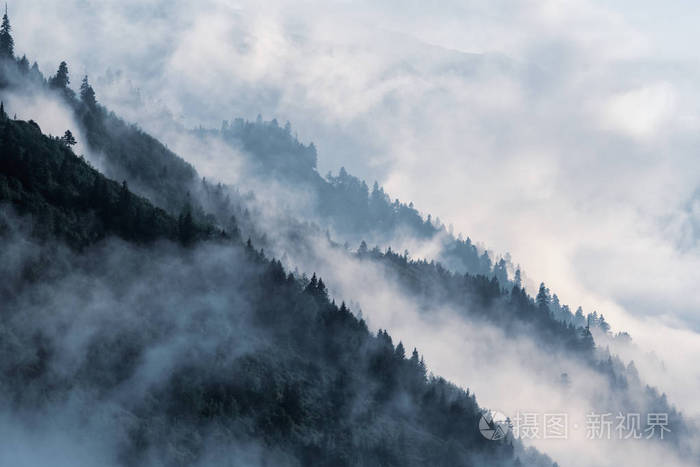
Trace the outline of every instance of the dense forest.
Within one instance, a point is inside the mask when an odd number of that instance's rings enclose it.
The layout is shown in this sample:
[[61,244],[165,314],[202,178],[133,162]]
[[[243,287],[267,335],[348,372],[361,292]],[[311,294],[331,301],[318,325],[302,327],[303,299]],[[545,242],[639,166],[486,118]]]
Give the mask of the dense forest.
[[[40,413],[107,431],[114,438],[105,443],[112,449],[101,449],[103,440],[89,442],[88,463],[176,465],[241,462],[264,465],[521,465],[512,439],[495,442],[483,438],[477,429],[481,411],[473,394],[429,374],[416,349],[409,353],[384,330],[375,334],[343,304],[339,306],[329,298],[322,278],[301,279],[285,271],[283,265],[206,220],[201,207],[186,193],[196,176],[194,169],[140,130],[126,124],[98,104],[86,77],[78,98],[70,89],[66,63],[48,80],[25,69],[23,60],[4,60],[2,78],[5,91],[21,84],[21,79],[49,88],[71,104],[84,125],[89,144],[109,155],[112,169],[129,178],[120,183],[107,178],[71,150],[76,141],[69,129],[62,137],[43,135],[37,123],[15,120],[0,111],[0,199],[6,203],[2,208],[2,323],[2,406],[9,409],[9,419],[31,420]],[[164,209],[131,192],[129,182],[152,194]],[[551,464],[541,456],[518,449],[525,462]],[[69,401],[80,398],[84,407],[75,412]],[[154,357],[167,374],[153,369]],[[106,427],[100,415],[114,420]],[[60,428],[48,423],[49,433]],[[73,294],[78,283],[83,293]]]
[[[148,463],[187,465],[197,461],[222,462],[225,456],[246,455],[245,443],[264,442],[273,449],[260,455],[264,461],[280,465],[470,465],[486,462],[490,465],[518,465],[511,439],[496,443],[482,437],[477,429],[481,411],[474,396],[436,377],[429,377],[416,349],[408,357],[402,343],[395,345],[386,330],[375,335],[342,304],[331,302],[322,279],[300,280],[248,244],[180,222],[115,182],[106,179],[73,153],[66,138],[48,138],[34,124],[2,118],[2,196],[19,214],[33,214],[30,231],[22,231],[14,214],[3,207],[2,316],[3,355],[13,357],[0,360],[4,402],[19,416],[30,410],[52,410],[73,397],[81,397],[91,411],[106,403],[119,407],[118,423],[108,428],[122,443],[97,461],[133,465]],[[157,364],[170,366],[169,376],[144,387],[140,378],[154,378],[148,365],[163,348],[169,349]],[[132,243],[99,242],[110,233]],[[75,297],[70,291],[79,282],[85,293]],[[168,246],[152,244],[157,240],[181,241]],[[92,328],[88,336],[77,336],[83,325]],[[222,452],[206,448],[215,439]],[[104,299],[114,307],[105,317]],[[66,362],[71,347],[78,360]],[[60,240],[80,251],[60,247]],[[143,283],[149,283],[149,293],[143,294]],[[100,424],[88,416],[87,424]]]
[[[319,175],[316,169],[318,155],[313,143],[306,145],[302,143],[293,135],[291,126],[288,122],[282,128],[276,120],[266,121],[259,117],[254,123],[239,118],[223,123],[220,130],[197,128],[191,132],[199,138],[220,138],[228,144],[251,156],[246,161],[247,176],[280,181],[302,191],[310,191],[314,196],[313,212],[315,217],[345,241],[356,243],[364,240],[372,243],[389,244],[404,236],[426,241],[435,240],[444,243],[439,259],[452,269],[477,274],[489,274],[494,270],[493,259],[484,250],[479,251],[468,237],[464,240],[453,237],[438,219],[433,220],[430,214],[424,218],[411,203],[403,203],[397,199],[393,200],[375,180],[371,190],[366,182],[351,175],[342,167],[336,177],[331,172],[324,178]],[[505,261],[501,259],[501,265],[505,267]]]
[[[290,124],[236,119],[216,130],[196,129],[190,133],[198,138],[220,138],[247,156],[246,176],[281,182],[313,191],[315,203],[306,217],[295,211],[276,221],[273,233],[252,191],[201,179],[194,167],[140,128],[125,122],[101,104],[86,75],[77,93],[72,90],[66,61],[48,79],[24,57],[16,57],[7,13],[0,31],[0,92],[46,95],[69,107],[89,148],[100,156],[101,173],[73,151],[76,141],[69,128],[61,137],[43,134],[37,123],[10,118],[11,109],[0,108],[0,235],[5,246],[0,252],[0,329],[3,423],[36,427],[43,413],[56,422],[43,427],[48,437],[83,426],[106,434],[89,441],[87,464],[150,465],[496,465],[553,465],[551,460],[512,438],[491,442],[478,433],[483,410],[473,393],[432,374],[417,349],[406,349],[385,330],[371,331],[356,311],[335,302],[328,285],[312,271],[292,272],[280,257],[293,247],[313,258],[324,254],[319,241],[359,264],[376,265],[428,314],[439,303],[457,309],[465,322],[494,324],[508,335],[536,340],[543,350],[580,362],[606,379],[608,387],[601,389],[600,410],[619,408],[670,413],[671,434],[662,442],[685,454],[686,422],[663,394],[640,381],[633,367],[596,345],[591,330],[611,331],[603,315],[574,313],[542,284],[535,298],[526,293],[519,270],[506,258],[495,258],[468,239],[455,238],[439,221],[424,216],[412,205],[392,199],[375,181],[372,188],[343,169],[322,178],[316,170],[317,149],[293,136]],[[405,236],[441,244],[437,258],[417,259],[393,251],[389,245]]]

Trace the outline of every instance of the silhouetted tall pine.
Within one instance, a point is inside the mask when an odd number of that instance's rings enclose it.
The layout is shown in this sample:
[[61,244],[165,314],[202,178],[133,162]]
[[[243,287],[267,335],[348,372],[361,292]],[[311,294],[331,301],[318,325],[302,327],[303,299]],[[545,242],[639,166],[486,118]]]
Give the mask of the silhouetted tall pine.
[[59,66],[56,75],[50,79],[50,84],[53,88],[62,89],[68,88],[67,87],[70,82],[68,69],[66,61],[62,61]]
[[7,7],[6,5],[5,13],[3,17],[2,24],[0,28],[0,56],[7,58],[14,58],[14,41],[11,35],[11,27],[7,12]]
[[97,103],[94,90],[91,86],[88,81],[88,77],[89,76],[85,75],[82,81],[80,92],[80,97],[82,101],[88,108],[93,109],[96,107]]

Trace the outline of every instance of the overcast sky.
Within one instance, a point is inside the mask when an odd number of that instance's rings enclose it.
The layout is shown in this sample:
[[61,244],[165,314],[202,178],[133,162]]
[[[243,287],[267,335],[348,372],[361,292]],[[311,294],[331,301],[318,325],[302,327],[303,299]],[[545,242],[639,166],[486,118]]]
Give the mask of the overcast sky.
[[[290,121],[302,140],[318,145],[320,173],[345,167],[353,174],[384,185],[392,195],[434,215],[497,253],[509,252],[533,280],[546,282],[565,303],[604,313],[615,330],[631,330],[634,336],[670,358],[682,349],[700,356],[696,331],[700,330],[700,194],[700,92],[700,58],[697,2],[500,0],[279,2],[205,0],[25,1],[9,4],[17,51],[39,61],[42,71],[53,71],[61,59],[68,60],[75,88],[82,74],[89,73],[100,101],[162,137],[174,120],[185,125],[219,125],[222,120],[256,115]],[[181,154],[210,177],[222,176],[196,154]]]

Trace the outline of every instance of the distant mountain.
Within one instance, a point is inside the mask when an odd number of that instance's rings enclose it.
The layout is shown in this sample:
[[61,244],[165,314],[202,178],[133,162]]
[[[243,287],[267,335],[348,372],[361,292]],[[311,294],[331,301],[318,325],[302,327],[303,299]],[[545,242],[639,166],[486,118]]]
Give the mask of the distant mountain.
[[[279,260],[270,260],[260,248],[276,251],[274,236],[321,262],[319,239],[351,260],[384,268],[385,276],[430,314],[431,306],[447,304],[467,323],[492,322],[510,336],[534,340],[546,352],[561,354],[603,376],[598,409],[660,410],[668,414],[673,430],[664,443],[681,450],[688,429],[680,414],[659,392],[642,384],[633,368],[596,346],[589,328],[542,285],[536,298],[528,296],[509,261],[495,260],[468,240],[455,239],[439,222],[390,197],[375,183],[373,188],[344,171],[322,178],[316,171],[317,152],[312,144],[303,144],[276,122],[235,120],[217,130],[193,130],[197,138],[217,138],[242,151],[248,162],[243,175],[311,191],[315,203],[308,212],[288,212],[271,224],[254,192],[201,180],[196,169],[150,135],[125,122],[99,104],[86,77],[77,96],[68,85],[66,64],[48,80],[24,58],[0,60],[0,92],[45,93],[64,102],[73,112],[89,147],[100,155],[105,177],[72,152],[70,134],[57,138],[44,135],[35,123],[14,120],[2,113],[0,149],[0,197],[21,216],[3,211],[1,234],[5,244],[0,301],[8,305],[0,329],[6,359],[0,359],[4,405],[14,414],[68,414],[68,426],[107,430],[111,442],[101,443],[96,455],[104,463],[133,465],[223,463],[232,456],[254,465],[552,465],[550,460],[512,440],[489,442],[477,430],[482,411],[473,394],[428,373],[418,351],[408,352],[381,329],[376,335],[343,304],[335,304],[321,278],[288,272]],[[441,246],[435,258],[417,261],[391,250],[392,242],[405,236]],[[362,243],[356,252],[343,242],[387,244],[384,250]],[[591,325],[606,323],[597,317]]]

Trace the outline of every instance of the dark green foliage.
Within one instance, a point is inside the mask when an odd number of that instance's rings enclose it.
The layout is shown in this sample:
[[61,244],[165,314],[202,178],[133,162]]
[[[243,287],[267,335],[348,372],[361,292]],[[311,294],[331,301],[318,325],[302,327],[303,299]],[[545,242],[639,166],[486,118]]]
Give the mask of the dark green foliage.
[[546,288],[544,283],[541,283],[539,289],[536,299],[536,303],[540,310],[547,313],[549,312],[550,302],[551,300],[549,294],[549,290]]
[[[231,304],[242,301],[252,306],[252,314],[246,319],[256,328],[241,335],[255,334],[267,344],[264,351],[253,351],[230,360],[204,359],[177,367],[167,383],[156,387],[148,398],[128,400],[127,406],[137,419],[128,430],[130,441],[122,447],[121,462],[128,464],[142,464],[149,449],[164,450],[163,440],[189,439],[171,461],[185,464],[204,455],[204,446],[197,442],[203,432],[222,428],[228,443],[243,439],[259,439],[273,450],[281,450],[301,465],[424,465],[443,461],[453,465],[472,465],[475,459],[487,459],[494,465],[510,465],[513,450],[506,444],[487,441],[477,432],[480,413],[473,396],[439,379],[427,380],[423,361],[406,360],[402,344],[395,348],[385,330],[377,339],[370,335],[364,322],[355,318],[343,303],[339,308],[329,301],[324,281],[314,275],[305,289],[275,261],[269,261],[249,243],[242,260],[228,266],[246,277],[234,288],[217,286],[214,290],[226,290]],[[34,235],[47,241],[56,236],[82,248],[110,233],[141,241],[170,237],[192,245],[194,225],[186,205],[179,222],[130,192],[126,181],[118,184],[100,175],[59,140],[42,135],[36,124],[6,120],[0,130],[0,194],[21,212],[35,215]],[[167,315],[153,322],[133,323],[126,327],[108,327],[91,340],[76,374],[61,376],[51,370],[58,345],[50,336],[31,333],[24,338],[20,329],[6,328],[24,350],[33,349],[37,358],[22,367],[1,367],[4,392],[18,404],[34,407],[46,397],[59,399],[76,386],[107,395],[134,376],[149,345],[159,339],[168,339]],[[105,277],[105,284],[120,284],[120,296],[140,286],[145,277],[159,277],[154,272],[138,275],[120,253],[121,271],[111,269],[112,260],[101,259],[52,263],[49,255],[39,269],[34,265],[29,284],[2,284],[11,295],[0,297],[11,314],[26,311],[14,292],[33,283],[67,275],[60,268],[91,278]],[[201,291],[188,280],[186,297],[195,297],[211,289],[208,280],[217,280],[212,270],[204,273]],[[159,256],[143,259],[143,252],[133,252],[134,262],[144,260],[146,265],[181,260]],[[148,303],[132,302],[136,310],[160,310],[158,293]],[[190,305],[184,295],[175,301],[185,308]],[[138,316],[142,319],[154,319],[153,311]],[[242,318],[231,309],[233,324]],[[397,406],[392,400],[411,401]]]
[[62,61],[59,65],[56,75],[49,80],[51,87],[57,89],[62,90],[66,90],[70,82],[69,75],[68,67],[66,62]]
[[[150,241],[160,238],[178,239],[180,231],[176,221],[164,211],[151,205],[148,201],[129,192],[126,184],[120,185],[106,178],[90,167],[84,159],[75,155],[69,148],[75,142],[69,130],[60,140],[43,135],[36,124],[4,119],[0,124],[0,200],[10,202],[21,213],[30,213],[42,221],[35,223],[35,234],[42,238],[47,238],[57,235],[77,247],[81,247],[112,234],[136,241]],[[206,235],[202,228],[192,225],[188,234],[188,239]]]
[[6,8],[5,13],[2,20],[2,24],[0,27],[0,57],[8,59],[14,59],[14,41],[11,35],[11,27]]
[[[44,259],[39,268],[28,255],[26,268],[37,270],[32,280],[0,285],[4,316],[0,327],[3,355],[23,355],[17,359],[0,358],[0,397],[22,410],[33,409],[45,410],[75,394],[95,394],[81,399],[88,414],[106,401],[119,407],[111,423],[108,429],[122,440],[117,453],[120,465],[145,465],[154,454],[165,465],[187,465],[207,458],[212,447],[204,442],[213,436],[220,448],[254,440],[267,452],[284,453],[284,459],[271,465],[335,466],[513,465],[513,447],[507,442],[486,441],[477,430],[481,412],[473,395],[437,378],[426,378],[425,368],[416,351],[411,359],[405,359],[402,344],[394,346],[386,330],[373,337],[362,320],[356,318],[344,304],[338,307],[327,299],[322,279],[314,277],[306,288],[286,272],[278,261],[266,259],[251,247],[200,245],[185,257],[178,251],[136,248],[125,245],[107,245],[103,248],[90,248],[76,256],[40,248],[38,256]],[[61,329],[81,328],[86,321],[94,328],[74,364],[64,367],[67,333],[42,331],[45,322]],[[28,302],[34,281],[58,295],[67,290],[77,302],[74,310],[57,313],[47,294]],[[140,385],[155,354],[170,362],[162,380],[148,387]],[[73,283],[69,276],[89,290],[119,297],[119,314],[100,312],[106,297],[90,293],[74,295]],[[29,322],[20,318],[26,312],[43,319]],[[167,304],[178,303],[175,311]]]
[[[134,301],[131,307],[147,311],[126,329],[98,333],[92,338],[79,371],[69,376],[50,372],[56,346],[50,337],[34,332],[10,341],[11,350],[28,349],[33,358],[3,370],[2,387],[25,406],[41,405],[48,398],[65,396],[69,388],[87,388],[103,395],[127,387],[152,343],[171,343],[173,322],[189,313],[190,297],[203,299],[190,326],[197,331],[222,317],[209,314],[224,302],[227,328],[244,327],[237,339],[248,350],[226,359],[235,341],[216,342],[214,353],[189,342],[188,359],[175,365],[166,382],[150,389],[146,396],[128,401],[128,413],[133,416],[123,448],[121,463],[144,464],[150,449],[160,450],[167,464],[190,464],[206,453],[203,437],[214,431],[225,446],[243,440],[260,440],[268,452],[285,452],[299,465],[486,465],[513,464],[513,446],[485,441],[476,430],[480,411],[473,396],[438,378],[426,378],[426,366],[415,349],[408,360],[401,342],[395,347],[386,330],[371,337],[364,322],[353,316],[344,303],[339,307],[329,300],[324,280],[315,277],[303,284],[285,271],[279,261],[270,261],[248,241],[240,255],[245,260],[228,262],[221,269],[180,277],[175,289],[164,289],[149,302]],[[123,181],[120,185],[100,175],[69,150],[75,140],[68,131],[62,140],[42,136],[36,124],[3,120],[0,153],[0,199],[9,201],[21,212],[35,215],[35,235],[43,239],[62,238],[81,248],[111,234],[139,242],[161,238],[175,240],[191,248],[171,256],[145,251],[130,252],[133,262],[177,263],[176,271],[191,265],[177,262],[196,255],[202,239],[212,237],[214,221],[226,229],[225,238],[239,238],[239,225],[223,187],[198,180],[195,169],[159,142],[100,106],[86,76],[78,100],[69,88],[68,67],[64,61],[50,82],[74,109],[90,146],[106,156],[107,175]],[[496,263],[469,240],[451,239],[442,253],[451,272],[438,263],[409,261],[408,256],[368,250],[364,241],[357,256],[384,262],[419,300],[431,303],[447,301],[472,318],[492,321],[514,335],[528,334],[552,351],[573,352],[607,376],[612,386],[627,389],[629,380],[614,358],[594,360],[595,345],[590,330],[571,325],[577,318],[542,286],[535,301],[524,292],[518,275],[509,293],[506,261]],[[316,172],[316,149],[293,138],[290,126],[260,120],[254,123],[239,120],[222,128],[220,135],[254,155],[258,173],[284,177],[319,194],[317,212],[338,231],[360,236],[379,234],[388,237],[405,228],[418,238],[432,239],[445,230],[438,221],[422,217],[414,207],[392,200],[376,182],[371,192],[366,183],[342,171],[323,180]],[[49,263],[54,278],[76,270],[88,277],[106,277],[116,272],[99,266],[104,258],[85,255],[63,270]],[[158,283],[159,269],[131,277],[133,268],[118,272],[119,293]],[[35,83],[45,83],[35,63],[31,70],[25,57],[10,64]],[[23,310],[13,288],[0,283],[1,299],[18,313]],[[22,278],[30,282],[48,278],[46,264],[33,264]],[[649,388],[648,398],[669,412],[665,398]],[[170,215],[131,193],[129,187],[167,209]],[[160,310],[170,298],[178,305],[178,310]],[[603,331],[607,325],[602,317],[593,320]],[[251,315],[241,316],[238,309],[251,307]],[[212,295],[212,290],[232,292],[226,296]],[[196,341],[212,342],[204,332]],[[203,196],[190,200],[190,189]],[[231,284],[240,275],[243,284]]]
[[[85,97],[80,101],[70,100],[83,124],[88,146],[105,155],[106,175],[118,179],[126,179],[135,191],[149,198],[172,214],[178,215],[187,201],[187,191],[195,186],[198,179],[197,174],[193,167],[175,154],[158,141],[135,126],[128,124],[96,103],[91,87],[86,84]],[[196,219],[198,215],[193,206],[193,214]]]
[[[249,243],[244,256],[228,265],[244,277],[236,287],[215,287],[228,293],[218,301],[234,304],[242,301],[252,306],[252,313],[247,319],[254,327],[241,335],[257,334],[266,344],[264,350],[247,352],[237,358],[194,360],[176,367],[166,383],[155,387],[147,398],[126,399],[125,406],[135,417],[127,429],[129,442],[121,446],[121,463],[143,464],[149,449],[156,449],[174,463],[190,463],[206,453],[198,440],[205,431],[220,430],[227,443],[254,438],[303,465],[423,465],[444,461],[452,465],[472,465],[475,459],[489,459],[492,465],[510,465],[512,451],[508,445],[487,441],[477,432],[480,413],[473,396],[439,379],[427,380],[423,360],[406,360],[402,344],[395,348],[385,330],[377,339],[370,335],[364,322],[355,318],[343,303],[339,308],[329,301],[324,281],[314,275],[305,289],[275,261],[269,261]],[[21,212],[34,214],[34,235],[48,241],[56,235],[81,248],[110,233],[141,242],[166,237],[191,244],[196,230],[186,205],[179,222],[130,192],[126,181],[118,184],[100,175],[59,140],[44,136],[34,123],[5,120],[0,129],[0,194]],[[102,253],[86,250],[80,257],[54,262],[48,254],[40,267],[28,265],[33,274],[19,283],[3,283],[6,318],[27,311],[15,292],[31,284],[77,274],[109,284],[120,284],[119,294],[138,310],[151,310],[126,326],[109,325],[90,339],[76,373],[63,375],[51,370],[57,361],[58,337],[12,327],[7,318],[0,328],[16,337],[11,341],[36,357],[20,365],[1,366],[3,394],[22,406],[33,407],[63,397],[76,387],[107,395],[130,380],[138,370],[149,345],[169,339],[168,314],[159,316],[161,294],[153,294],[148,302],[128,290],[139,290],[143,281],[159,277],[153,270],[140,273],[129,264],[155,265],[180,259],[156,253],[145,259],[143,251],[130,252],[132,263],[119,253],[120,269],[115,271]],[[182,308],[210,289],[209,280],[218,280],[213,271],[207,271],[199,282],[190,276],[185,290],[175,293]],[[181,443],[176,458],[166,452],[164,440],[176,440],[185,435],[189,442]],[[232,307],[230,318],[234,327],[242,318]],[[396,399],[410,401],[411,406],[393,404]],[[188,269],[182,264],[172,271]],[[162,286],[172,287],[165,278]]]
[[87,108],[91,110],[95,110],[97,105],[96,97],[95,92],[91,86],[88,81],[88,76],[86,75],[83,79],[80,90],[80,98]]
[[63,137],[62,136],[61,140],[67,147],[71,147],[78,143],[77,142],[72,133],[70,130],[66,130]]

